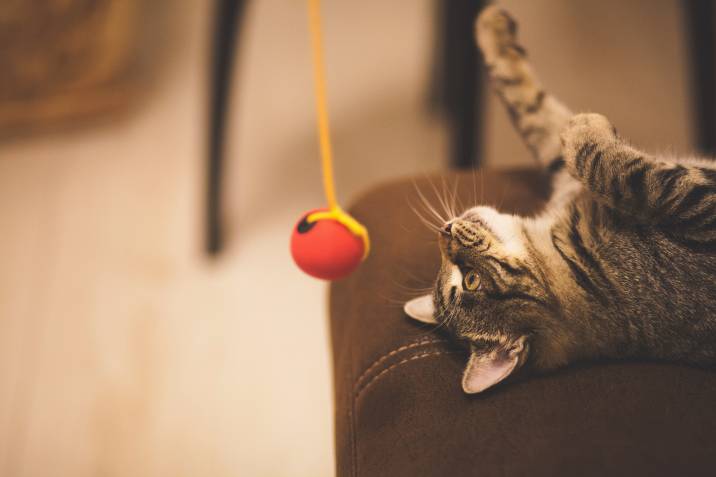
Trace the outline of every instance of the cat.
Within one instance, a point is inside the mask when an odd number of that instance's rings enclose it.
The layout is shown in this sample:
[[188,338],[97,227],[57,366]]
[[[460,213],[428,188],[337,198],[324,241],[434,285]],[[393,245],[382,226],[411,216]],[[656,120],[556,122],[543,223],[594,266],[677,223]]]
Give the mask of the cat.
[[608,119],[598,114],[575,114],[542,88],[518,41],[516,23],[502,8],[491,6],[482,11],[476,22],[476,37],[494,87],[529,150],[552,175],[553,192],[543,212],[532,218],[503,214],[490,207],[476,206],[440,225],[438,242],[442,261],[433,292],[405,303],[404,310],[418,321],[439,324],[458,340],[468,342],[471,352],[461,383],[465,393],[479,393],[526,367],[537,372],[553,370],[582,359],[651,359],[709,366],[716,363],[716,165],[710,161],[653,156],[634,148],[621,138]]

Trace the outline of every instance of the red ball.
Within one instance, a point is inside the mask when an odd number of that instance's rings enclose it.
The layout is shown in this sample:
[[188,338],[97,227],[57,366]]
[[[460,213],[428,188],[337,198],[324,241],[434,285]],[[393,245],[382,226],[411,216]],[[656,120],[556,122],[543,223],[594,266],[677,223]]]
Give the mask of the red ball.
[[315,212],[327,210],[325,208],[308,212],[298,222],[293,230],[290,247],[292,256],[298,267],[306,273],[314,277],[326,280],[333,280],[345,277],[358,267],[363,257],[364,251],[364,244],[362,238],[355,235],[342,224],[332,219],[322,219],[311,223],[307,222],[307,217]]

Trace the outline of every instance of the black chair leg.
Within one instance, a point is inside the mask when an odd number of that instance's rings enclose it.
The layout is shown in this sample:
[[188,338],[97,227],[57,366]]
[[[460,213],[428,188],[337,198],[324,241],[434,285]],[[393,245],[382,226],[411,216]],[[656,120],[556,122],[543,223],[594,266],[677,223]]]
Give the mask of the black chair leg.
[[478,166],[481,151],[482,137],[481,120],[484,108],[482,98],[484,81],[482,71],[478,63],[478,58],[474,38],[474,22],[477,15],[488,2],[484,0],[443,0],[439,3],[440,13],[440,54],[437,60],[438,67],[436,73],[439,79],[435,84],[438,89],[438,102],[448,121],[450,138],[450,157],[451,165],[456,168],[468,168]]
[[222,174],[224,163],[226,116],[232,77],[233,62],[235,55],[237,35],[246,3],[244,0],[216,0],[212,48],[212,64],[211,68],[208,151],[208,161],[206,199],[206,251],[212,255],[218,254],[223,248],[222,212]]
[[716,36],[714,30],[714,4],[712,0],[688,0],[683,3],[685,10],[685,28],[688,36],[690,53],[691,71],[692,96],[694,115],[694,125],[696,133],[696,145],[700,152],[716,157]]

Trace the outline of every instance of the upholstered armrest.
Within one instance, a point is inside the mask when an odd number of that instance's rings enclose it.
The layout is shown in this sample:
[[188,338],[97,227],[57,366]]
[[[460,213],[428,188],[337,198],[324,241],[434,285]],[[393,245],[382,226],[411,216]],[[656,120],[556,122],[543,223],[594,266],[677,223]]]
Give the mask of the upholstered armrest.
[[[712,475],[716,466],[716,374],[683,366],[640,363],[578,365],[547,376],[522,376],[477,396],[464,395],[459,382],[467,353],[428,326],[417,324],[403,316],[402,302],[420,293],[412,288],[430,287],[439,263],[434,234],[421,224],[410,204],[421,210],[414,183],[429,196],[433,193],[427,180],[404,180],[376,188],[358,201],[351,210],[370,230],[374,252],[356,274],[332,285],[330,306],[335,379],[337,468],[340,476],[377,476],[548,475]],[[544,176],[528,171],[501,173],[484,171],[449,177],[450,186],[459,177],[459,198],[465,204],[479,202],[526,215],[540,209],[548,192]]]

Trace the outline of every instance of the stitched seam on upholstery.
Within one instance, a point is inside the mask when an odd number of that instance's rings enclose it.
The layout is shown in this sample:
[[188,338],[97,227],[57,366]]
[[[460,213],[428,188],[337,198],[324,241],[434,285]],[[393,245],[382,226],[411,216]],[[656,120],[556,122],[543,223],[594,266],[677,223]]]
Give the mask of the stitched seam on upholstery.
[[363,381],[372,370],[389,358],[403,351],[411,349],[420,346],[445,342],[448,340],[428,338],[401,346],[381,356],[368,367],[360,376],[354,384],[354,390],[358,390],[358,389]]
[[380,378],[392,370],[409,362],[430,357],[453,353],[460,353],[456,350],[444,350],[442,351],[426,352],[409,357],[411,358],[406,358],[384,369],[367,382],[364,386],[356,391],[355,395],[354,402],[358,400],[363,393],[368,389]]

